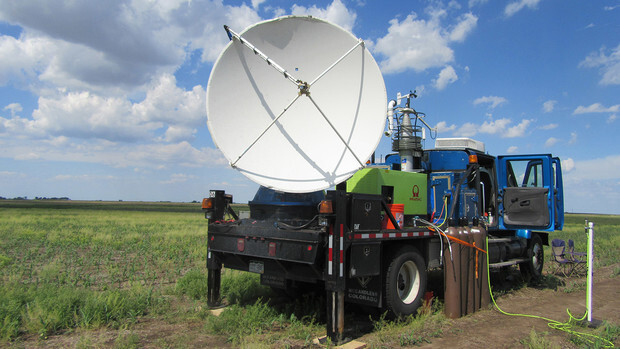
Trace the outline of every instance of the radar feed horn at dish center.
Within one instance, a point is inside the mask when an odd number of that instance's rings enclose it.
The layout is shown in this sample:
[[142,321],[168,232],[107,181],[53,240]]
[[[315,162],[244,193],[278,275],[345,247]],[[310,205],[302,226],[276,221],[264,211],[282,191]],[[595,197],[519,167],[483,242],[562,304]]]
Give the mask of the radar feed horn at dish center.
[[261,22],[249,27],[238,34],[226,26],[230,41],[215,63],[207,87],[207,121],[212,138],[233,167],[258,184],[277,190],[288,192],[310,192],[329,188],[347,179],[362,167],[378,145],[384,128],[387,98],[383,78],[377,64],[362,41],[340,27],[323,20],[311,17],[289,16]]

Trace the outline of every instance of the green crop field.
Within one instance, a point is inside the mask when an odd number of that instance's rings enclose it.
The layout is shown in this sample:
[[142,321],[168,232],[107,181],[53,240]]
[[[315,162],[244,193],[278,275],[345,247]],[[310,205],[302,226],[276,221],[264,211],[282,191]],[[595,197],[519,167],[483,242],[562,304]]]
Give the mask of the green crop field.
[[5,201],[0,204],[0,279],[2,283],[0,291],[0,338],[7,340],[25,333],[35,333],[44,337],[64,329],[80,326],[89,327],[121,323],[146,313],[159,302],[158,295],[168,285],[173,285],[190,269],[203,267],[205,257],[206,227],[199,205],[130,203]]
[[[575,251],[587,252],[587,235],[585,232],[585,221],[594,222],[594,235],[595,239],[594,250],[594,268],[620,263],[620,216],[616,215],[576,214],[566,214],[565,219],[564,230],[549,234],[549,240],[556,238],[567,240],[572,239],[575,243]],[[551,261],[551,249],[547,247],[546,252],[546,261]]]
[[[0,203],[0,343],[35,336],[43,338],[77,328],[124,328],[143,316],[169,316],[176,312],[171,321],[182,321],[187,315],[208,318],[210,314],[203,309],[203,298],[206,294],[206,256],[207,224],[199,204],[124,202],[24,201],[5,200]],[[222,294],[230,304],[245,304],[269,293],[269,289],[259,285],[257,275],[225,271],[222,283]],[[293,316],[293,309],[286,313],[286,325],[302,324]],[[214,317],[206,326],[222,332]],[[176,314],[177,307],[190,308],[186,314]],[[308,318],[310,326],[300,332],[318,330]],[[282,313],[277,313],[278,319],[284,319]],[[199,302],[198,308],[191,302]],[[233,340],[236,332],[229,335]]]
[[[199,320],[205,334],[222,336],[235,346],[255,342],[286,347],[291,339],[303,344],[324,331],[323,325],[317,324],[322,308],[316,306],[317,299],[304,299],[274,308],[256,299],[272,297],[270,289],[260,286],[257,275],[227,271],[223,275],[222,294],[232,306],[220,317],[215,317],[205,310],[207,222],[204,218],[199,203],[85,202],[68,201],[2,200],[0,204],[0,345],[36,338],[43,340],[52,335],[99,328],[126,329],[143,317],[163,319],[171,323],[182,322],[190,318]],[[620,263],[620,218],[615,216],[589,216],[596,224],[596,267]],[[585,250],[584,215],[568,215],[566,229],[551,236],[576,240],[578,250]],[[398,328],[381,319],[375,326],[378,336]],[[162,343],[166,346],[184,346],[178,343]],[[418,339],[412,332],[407,343]],[[434,315],[431,322],[441,320],[441,316]],[[547,248],[547,262],[551,256]]]

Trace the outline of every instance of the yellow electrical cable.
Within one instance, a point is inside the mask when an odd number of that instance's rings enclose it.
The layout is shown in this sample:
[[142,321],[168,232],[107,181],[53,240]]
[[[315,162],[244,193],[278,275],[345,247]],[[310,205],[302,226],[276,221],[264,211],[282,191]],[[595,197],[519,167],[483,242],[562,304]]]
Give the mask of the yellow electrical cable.
[[[605,348],[614,348],[614,343],[606,339],[596,335],[581,332],[572,330],[573,325],[571,324],[571,320],[577,321],[581,321],[585,319],[587,314],[587,310],[582,318],[577,319],[570,313],[569,309],[566,309],[569,319],[568,321],[563,323],[558,321],[547,318],[541,316],[525,314],[517,314],[505,312],[497,305],[491,289],[489,259],[489,255],[487,252],[487,272],[490,297],[494,305],[499,312],[505,315],[512,316],[519,316],[540,319],[548,321],[548,327],[568,333],[590,343],[594,344],[596,342],[592,339],[597,339],[602,341]],[[486,241],[486,248],[488,252],[488,235]],[[587,298],[585,302],[589,302]]]
[[[445,197],[444,196],[442,209],[440,215],[438,219],[439,222],[441,218],[447,205],[447,198]],[[440,227],[442,226],[446,223],[447,219],[447,209],[445,210],[446,216],[443,220],[440,225],[436,226],[438,227]]]
[[[442,223],[437,227],[441,227],[445,224],[446,224],[448,218],[447,201],[447,197],[444,197],[443,202],[442,212],[446,213],[445,214]],[[440,217],[441,219],[441,214]],[[445,207],[445,211],[444,209]]]

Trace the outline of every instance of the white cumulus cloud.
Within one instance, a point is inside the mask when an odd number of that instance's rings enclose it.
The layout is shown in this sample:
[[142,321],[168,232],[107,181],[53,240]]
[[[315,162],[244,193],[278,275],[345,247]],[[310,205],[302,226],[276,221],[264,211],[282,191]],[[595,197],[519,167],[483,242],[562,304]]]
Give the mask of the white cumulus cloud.
[[549,113],[553,111],[558,102],[555,100],[549,100],[543,103],[543,110],[545,113]]
[[335,0],[325,8],[321,8],[314,5],[310,7],[307,7],[295,4],[291,7],[291,14],[296,15],[309,15],[326,20],[339,25],[348,31],[352,31],[357,16],[355,12],[349,9],[343,4],[341,0]]
[[479,126],[473,123],[468,122],[464,124],[454,132],[456,136],[465,137],[471,137],[475,136],[478,132],[479,128]]
[[615,105],[608,107],[606,107],[599,103],[594,103],[586,107],[584,106],[578,106],[573,112],[573,114],[599,113],[614,113],[620,111],[620,104]]
[[434,81],[435,86],[438,90],[442,90],[449,84],[453,83],[458,80],[458,77],[453,67],[452,66],[448,66],[446,67],[440,71],[438,78]]
[[448,38],[452,41],[460,42],[464,41],[471,32],[476,27],[478,18],[471,13],[465,13],[459,18],[457,23],[451,31]]
[[532,120],[526,119],[524,119],[517,125],[511,127],[507,129],[504,135],[504,137],[508,138],[523,137],[525,134],[529,125],[531,124]]
[[551,137],[547,139],[544,145],[546,146],[544,147],[551,147],[558,143],[559,139],[558,139],[554,137]]
[[182,64],[190,52],[202,52],[203,61],[212,63],[229,40],[222,29],[222,24],[228,24],[239,31],[261,19],[255,10],[244,4],[237,6],[224,5],[221,1],[202,0],[186,1],[149,1],[143,0],[129,1],[113,0],[104,2],[76,1],[61,2],[28,0],[7,3],[0,8],[0,19],[25,29],[19,38],[4,36],[0,38],[0,57],[3,63],[0,69],[0,83],[11,81],[27,83],[31,89],[39,90],[44,87],[61,86],[76,91],[87,89],[91,92],[101,90],[110,93],[126,92],[144,85],[163,73],[171,73]]
[[[574,173],[570,175],[572,179],[576,179],[609,180],[609,179],[616,180],[620,180],[620,155],[612,155],[601,158],[597,158],[585,160],[575,161],[571,159],[564,160],[562,161],[563,169],[569,172],[573,171],[572,164],[574,168]],[[591,170],[596,168],[596,171]]]
[[519,1],[514,1],[510,3],[505,7],[504,14],[508,17],[512,16],[526,7],[530,9],[535,9],[540,1],[541,0],[517,0]]
[[436,128],[438,133],[441,133],[453,131],[458,127],[455,124],[449,125],[444,121],[440,121],[442,122],[437,123],[435,127]]
[[498,135],[503,138],[510,138],[523,137],[533,120],[528,119],[524,119],[516,125],[512,125],[512,120],[507,118],[503,118],[495,120],[489,120],[485,121],[481,124],[477,124],[472,122],[468,122],[458,127],[454,127],[453,135],[460,137],[472,137],[479,133]]
[[599,68],[602,76],[599,82],[602,85],[616,85],[620,84],[620,44],[612,50],[608,55],[607,50],[604,46],[597,52],[590,53],[579,65],[579,67]]
[[[0,123],[5,131],[17,136],[36,138],[48,138],[69,137],[83,139],[97,139],[126,142],[147,141],[156,138],[156,130],[167,127],[166,140],[172,142],[191,139],[197,127],[203,126],[206,122],[205,99],[205,90],[199,85],[188,91],[178,88],[173,75],[163,75],[152,84],[146,94],[146,98],[140,102],[132,102],[126,98],[116,97],[105,97],[89,92],[75,92],[39,98],[38,107],[32,114],[32,118],[14,116],[10,118],[0,118]],[[0,134],[4,133],[0,127]]]
[[577,132],[571,132],[571,136],[568,142],[568,144],[572,145],[577,143],[577,140],[578,136]]
[[5,85],[12,82],[15,85],[23,88],[28,87],[30,79],[36,79],[39,73],[46,68],[53,56],[54,48],[53,40],[48,38],[34,37],[25,33],[18,39],[8,36],[0,36],[0,58],[2,62],[0,65],[0,84]]
[[265,2],[265,0],[251,0],[252,6],[254,9],[258,9],[261,4]]
[[473,102],[474,105],[483,104],[488,104],[489,109],[493,109],[507,102],[507,99],[503,97],[495,96],[484,96],[476,99]]
[[551,123],[553,124],[549,124],[541,126],[540,129],[545,130],[551,130],[557,128],[559,125],[555,123]]
[[396,73],[411,69],[419,72],[431,68],[436,68],[444,66],[454,61],[454,51],[450,46],[451,42],[463,42],[477,25],[477,17],[470,13],[463,14],[454,20],[454,23],[442,26],[442,18],[447,17],[446,10],[438,8],[430,10],[428,19],[419,18],[416,13],[411,13],[401,20],[394,18],[389,23],[388,33],[383,37],[377,39],[373,46],[373,51],[385,58],[380,61],[381,70],[385,73]]
[[482,133],[492,134],[503,133],[511,122],[511,120],[506,118],[496,120],[486,121],[480,126],[479,131]]
[[561,162],[563,172],[571,172],[575,167],[575,161],[571,158],[565,158],[567,159],[562,159]]
[[10,103],[10,104],[3,108],[3,110],[8,111],[10,111],[11,116],[14,117],[20,112],[23,111],[23,108],[20,103]]

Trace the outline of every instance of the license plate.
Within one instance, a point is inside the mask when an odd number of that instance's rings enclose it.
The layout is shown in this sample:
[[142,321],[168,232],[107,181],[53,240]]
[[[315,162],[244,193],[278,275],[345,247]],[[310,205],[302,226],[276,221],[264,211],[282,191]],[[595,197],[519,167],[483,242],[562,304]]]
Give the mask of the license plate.
[[264,272],[264,263],[262,262],[254,261],[250,261],[249,266],[249,272],[257,273],[259,274],[263,274]]

